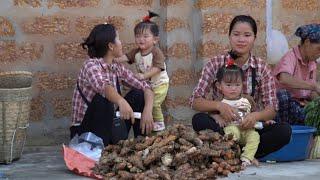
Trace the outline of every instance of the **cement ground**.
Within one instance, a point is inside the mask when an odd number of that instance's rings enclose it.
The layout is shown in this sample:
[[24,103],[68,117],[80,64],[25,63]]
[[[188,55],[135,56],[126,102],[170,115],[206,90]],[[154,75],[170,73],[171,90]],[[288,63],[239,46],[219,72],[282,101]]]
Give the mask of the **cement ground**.
[[[74,174],[67,169],[64,163],[62,155],[62,147],[27,147],[20,159],[8,165],[0,164],[0,179],[34,180],[46,179],[47,180],[56,180],[60,179],[67,180],[80,180],[89,179]],[[271,164],[267,163],[263,163],[258,167],[250,167],[240,173],[230,174],[229,177],[219,179],[244,180],[256,179],[263,180],[267,179],[280,180],[293,179],[316,180],[320,179],[320,160],[308,160],[306,161],[301,161],[285,163],[277,163]]]

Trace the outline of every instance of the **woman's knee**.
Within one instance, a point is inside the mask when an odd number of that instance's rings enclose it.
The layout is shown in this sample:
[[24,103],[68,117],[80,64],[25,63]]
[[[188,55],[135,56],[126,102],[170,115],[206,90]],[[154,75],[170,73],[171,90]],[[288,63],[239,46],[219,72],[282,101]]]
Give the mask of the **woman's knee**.
[[215,120],[206,113],[198,113],[193,116],[192,121],[193,128],[195,131],[199,131],[207,129],[210,129],[216,132],[219,132],[220,134],[224,134],[223,130],[215,121]]
[[115,107],[114,106],[114,104],[104,97],[99,94],[96,94],[93,98],[91,102],[91,106],[96,109],[104,109],[108,108],[107,109]]
[[291,139],[292,131],[291,126],[287,123],[280,123],[278,126],[278,130],[279,134],[278,138],[277,138],[279,142],[280,143],[284,145],[288,144],[289,143]]
[[204,127],[203,126],[201,121],[203,121],[203,120],[208,118],[208,115],[204,113],[199,113],[195,114],[192,118],[192,125],[194,130],[197,131],[203,130]]
[[142,90],[138,89],[134,89],[130,90],[126,95],[125,98],[126,100],[135,112],[141,112],[143,111],[144,103],[144,92]]

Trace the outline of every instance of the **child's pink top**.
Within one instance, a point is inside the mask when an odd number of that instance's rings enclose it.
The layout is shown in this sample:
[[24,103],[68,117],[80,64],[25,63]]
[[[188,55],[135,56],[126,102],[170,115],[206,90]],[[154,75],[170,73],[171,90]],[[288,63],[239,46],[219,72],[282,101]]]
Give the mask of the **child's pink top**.
[[311,90],[296,89],[290,88],[280,83],[279,82],[277,76],[281,73],[286,72],[284,73],[288,73],[294,77],[294,78],[314,83],[316,82],[316,70],[317,66],[315,61],[310,61],[307,63],[303,62],[301,54],[299,48],[299,46],[297,46],[293,48],[282,57],[280,61],[275,67],[273,71],[273,74],[275,78],[276,84],[277,89],[287,89],[291,94],[293,98],[298,99],[305,98],[309,98],[311,93]]

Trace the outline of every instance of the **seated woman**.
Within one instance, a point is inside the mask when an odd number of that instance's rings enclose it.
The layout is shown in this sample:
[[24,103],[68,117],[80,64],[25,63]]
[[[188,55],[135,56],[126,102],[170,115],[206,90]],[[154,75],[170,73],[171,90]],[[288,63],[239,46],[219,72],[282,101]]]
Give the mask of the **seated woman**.
[[[195,131],[210,129],[223,134],[223,130],[221,126],[226,123],[218,121],[208,114],[212,112],[219,113],[224,121],[229,122],[237,120],[238,116],[237,110],[229,105],[217,100],[221,97],[221,93],[215,85],[217,72],[220,67],[224,66],[227,60],[232,57],[237,65],[244,71],[243,86],[243,94],[251,95],[257,104],[257,110],[246,115],[240,125],[241,129],[249,129],[253,128],[257,121],[271,122],[269,120],[273,119],[276,114],[278,103],[276,96],[275,85],[274,79],[271,73],[271,70],[265,61],[260,58],[255,57],[251,52],[257,35],[257,26],[255,21],[251,16],[239,15],[232,20],[229,30],[229,39],[232,50],[231,53],[219,55],[214,57],[204,66],[201,77],[198,84],[194,90],[190,100],[191,108],[203,112],[194,115],[192,121],[193,127]],[[259,158],[278,150],[289,142],[291,135],[291,127],[287,124],[270,124],[257,131],[260,136],[260,142],[255,157]],[[213,90],[213,99],[210,100],[205,97]]]
[[[99,24],[93,28],[88,38],[82,43],[82,47],[88,50],[89,59],[84,62],[77,79],[77,83],[74,91],[72,103],[73,107],[72,124],[70,129],[71,133],[71,138],[77,134],[81,134],[85,132],[91,132],[102,138],[105,146],[112,143],[117,143],[113,140],[115,136],[123,138],[122,134],[127,134],[133,125],[134,135],[137,136],[143,134],[149,134],[153,127],[152,107],[153,105],[153,93],[150,86],[146,83],[135,78],[134,74],[120,63],[114,63],[113,59],[123,55],[121,42],[118,33],[113,25],[107,24]],[[125,127],[115,132],[114,119],[116,107],[118,107],[120,112],[120,117],[125,120]],[[123,98],[120,94],[120,80],[134,88]],[[141,120],[134,119],[134,112],[142,112]]]
[[291,124],[303,124],[305,118],[304,105],[309,101],[320,95],[320,84],[317,84],[316,78],[317,68],[316,60],[320,57],[320,24],[309,24],[311,25],[300,26],[294,34],[301,38],[301,44],[293,48],[282,57],[280,61],[275,67],[273,74],[276,80],[277,91],[277,95],[279,103],[279,110],[276,117],[276,122],[287,122]]

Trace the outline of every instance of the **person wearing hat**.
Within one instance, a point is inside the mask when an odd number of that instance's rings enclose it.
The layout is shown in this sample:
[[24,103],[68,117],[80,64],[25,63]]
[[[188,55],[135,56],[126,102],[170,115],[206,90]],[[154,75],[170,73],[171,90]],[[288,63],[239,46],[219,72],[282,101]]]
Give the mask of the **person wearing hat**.
[[320,95],[320,85],[316,79],[317,66],[316,61],[320,56],[320,24],[310,24],[299,27],[294,34],[301,38],[301,43],[286,53],[275,67],[273,73],[276,81],[277,91],[277,96],[279,104],[279,109],[276,118],[276,122],[287,122],[291,124],[303,124],[305,117],[304,108],[305,104]]

